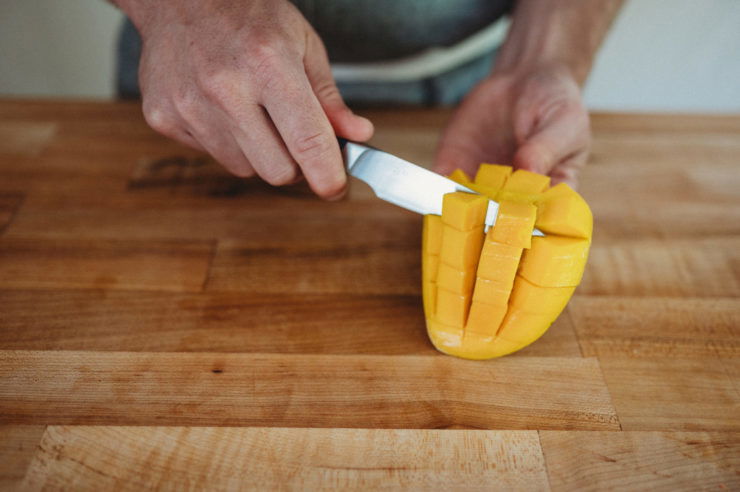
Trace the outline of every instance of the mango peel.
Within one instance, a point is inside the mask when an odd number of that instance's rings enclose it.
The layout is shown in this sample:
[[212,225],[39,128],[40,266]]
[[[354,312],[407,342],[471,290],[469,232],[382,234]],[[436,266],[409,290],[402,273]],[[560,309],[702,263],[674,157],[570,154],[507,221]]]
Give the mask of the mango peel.
[[[429,338],[437,349],[447,354],[469,359],[486,359],[503,356],[522,349],[543,335],[564,309],[582,277],[591,243],[593,220],[590,209],[581,196],[565,184],[550,187],[549,178],[522,170],[512,171],[508,166],[482,164],[473,181],[460,170],[450,176],[481,195],[458,192],[445,195],[442,216],[425,216],[422,246],[422,280],[424,308]],[[483,222],[488,198],[499,201],[500,209],[496,224],[485,234]],[[531,237],[535,226],[544,232],[546,237]]]

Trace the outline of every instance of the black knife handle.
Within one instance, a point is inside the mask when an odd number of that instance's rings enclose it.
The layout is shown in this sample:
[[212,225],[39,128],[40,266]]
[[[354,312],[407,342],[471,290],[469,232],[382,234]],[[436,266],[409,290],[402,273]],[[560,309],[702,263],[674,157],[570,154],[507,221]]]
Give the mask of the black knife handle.
[[338,142],[339,144],[340,150],[343,150],[348,141],[348,140],[341,137],[337,137]]

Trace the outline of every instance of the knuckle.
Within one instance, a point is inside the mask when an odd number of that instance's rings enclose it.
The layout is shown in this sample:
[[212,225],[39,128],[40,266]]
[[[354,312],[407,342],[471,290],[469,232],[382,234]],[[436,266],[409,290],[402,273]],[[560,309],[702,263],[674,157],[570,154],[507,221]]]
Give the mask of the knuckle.
[[143,114],[146,122],[151,128],[160,133],[167,135],[171,135],[174,131],[176,126],[175,119],[166,109],[158,105],[147,103],[143,103]]
[[297,172],[295,168],[289,165],[279,166],[274,165],[264,170],[261,176],[268,183],[275,186],[283,186],[291,183],[297,178]]
[[295,140],[294,147],[297,160],[308,165],[316,165],[321,163],[333,149],[336,144],[335,140],[323,132],[311,134],[300,136]]
[[318,99],[324,101],[341,101],[342,99],[339,91],[336,85],[331,81],[326,81],[314,87],[314,91]]
[[198,78],[198,83],[205,96],[212,100],[222,100],[227,98],[230,93],[236,88],[235,82],[237,78],[233,73],[231,69],[215,68],[204,71]]
[[284,38],[279,33],[259,31],[251,35],[248,41],[249,55],[247,59],[246,68],[257,92],[262,94],[285,79],[285,74],[290,71],[289,67],[299,61],[301,57],[294,49],[286,45]]
[[173,102],[175,107],[181,116],[187,121],[192,121],[198,117],[198,101],[195,92],[191,90],[179,90],[173,96]]

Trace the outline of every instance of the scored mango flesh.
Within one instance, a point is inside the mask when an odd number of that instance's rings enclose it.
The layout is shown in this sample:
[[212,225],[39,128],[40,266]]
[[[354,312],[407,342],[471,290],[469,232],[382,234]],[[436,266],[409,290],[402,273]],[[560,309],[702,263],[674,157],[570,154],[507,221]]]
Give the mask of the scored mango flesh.
[[[502,356],[524,348],[542,336],[563,310],[582,278],[591,242],[593,219],[590,209],[583,198],[566,184],[549,187],[550,178],[523,170],[512,171],[510,166],[482,164],[473,181],[459,169],[449,177],[480,194],[457,192],[445,195],[441,216],[428,215],[424,217],[422,249],[422,278],[424,309],[429,337],[436,348],[444,353],[470,359],[484,359]],[[489,198],[498,201],[500,206],[495,225],[484,234],[484,222]],[[545,233],[545,237],[532,237],[534,227]]]

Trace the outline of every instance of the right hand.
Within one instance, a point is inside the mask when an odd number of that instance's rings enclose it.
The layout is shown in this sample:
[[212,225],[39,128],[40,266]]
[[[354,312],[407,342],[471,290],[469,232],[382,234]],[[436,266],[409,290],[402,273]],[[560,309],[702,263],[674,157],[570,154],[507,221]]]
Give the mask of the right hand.
[[145,120],[157,131],[192,147],[208,152],[231,172],[242,177],[257,175],[274,186],[294,183],[303,175],[316,193],[326,199],[340,198],[344,193],[347,179],[335,134],[359,142],[372,137],[373,127],[369,120],[354,115],[344,103],[333,80],[326,52],[320,38],[296,8],[286,0],[244,0],[237,2],[226,0],[118,0],[141,32],[143,47],[139,75]]

